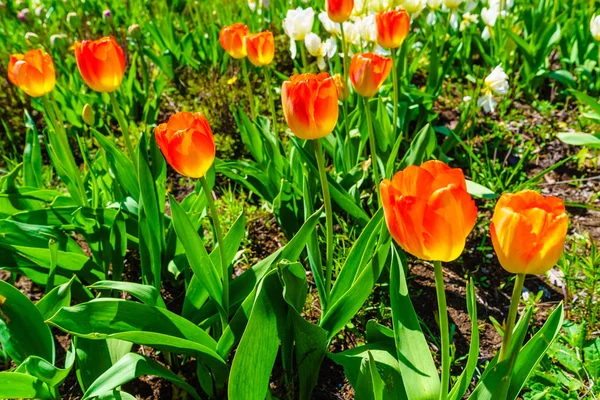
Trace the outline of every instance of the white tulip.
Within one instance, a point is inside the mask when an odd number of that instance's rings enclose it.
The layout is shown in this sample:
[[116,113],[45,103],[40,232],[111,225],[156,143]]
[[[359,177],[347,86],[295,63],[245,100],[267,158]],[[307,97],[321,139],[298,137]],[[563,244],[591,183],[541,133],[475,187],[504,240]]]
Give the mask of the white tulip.
[[314,21],[314,12],[312,8],[303,9],[300,7],[296,9],[289,9],[283,22],[283,28],[285,33],[290,39],[290,49],[293,59],[296,55],[296,41],[304,40],[307,34],[311,32]]
[[445,7],[453,11],[455,11],[459,7],[462,2],[462,0],[443,0],[443,3]]
[[427,6],[432,10],[438,10],[441,8],[443,0],[427,0]]
[[345,42],[350,44],[359,45],[360,43],[360,33],[358,29],[356,24],[349,21],[347,21],[343,23],[343,27],[345,38]]
[[509,89],[508,76],[504,71],[500,63],[485,79],[485,86],[491,91],[497,94],[501,94],[502,95],[507,94]]
[[479,20],[479,16],[476,14],[472,14],[468,12],[467,12],[463,14],[461,23],[460,24],[460,31],[464,31],[471,23],[476,24],[477,24]]
[[493,27],[494,27],[497,19],[499,15],[499,9],[494,7],[490,7],[492,8],[483,8],[481,12],[481,17],[486,26]]
[[600,15],[593,17],[590,22],[590,27],[591,33],[593,37],[596,41],[600,41]]
[[332,58],[336,54],[337,48],[337,43],[334,38],[330,38],[324,42],[320,38],[319,36],[311,32],[306,35],[304,40],[307,50],[312,56],[317,58],[317,64],[320,70],[324,70],[326,66],[325,58]]
[[377,29],[375,20],[375,16],[373,14],[357,19],[355,23],[356,29],[359,35],[359,42],[361,37],[364,41],[372,43],[377,42]]
[[334,22],[328,17],[328,13],[324,11],[319,14],[318,17],[324,28],[330,35],[334,36],[339,37],[341,33],[341,28],[339,23]]
[[485,112],[489,113],[493,113],[495,112],[495,108],[497,104],[496,100],[494,98],[492,93],[488,91],[489,92],[484,92],[483,96],[480,97],[477,102],[477,105],[483,108]]
[[405,0],[402,5],[407,12],[413,16],[417,16],[424,9],[426,5],[426,0]]

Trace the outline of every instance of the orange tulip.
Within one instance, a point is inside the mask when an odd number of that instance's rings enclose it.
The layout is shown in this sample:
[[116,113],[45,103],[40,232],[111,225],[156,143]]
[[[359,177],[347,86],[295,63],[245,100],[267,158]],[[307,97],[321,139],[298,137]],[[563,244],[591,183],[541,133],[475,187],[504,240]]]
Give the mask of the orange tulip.
[[454,169],[439,161],[429,161],[419,166],[410,166],[396,174],[391,181],[387,179],[382,181],[380,187],[385,219],[391,235],[404,250],[424,260],[449,262],[458,258],[464,249],[466,238],[475,225],[477,214],[477,207],[467,191],[465,178],[461,169]]
[[490,226],[490,230],[493,246],[503,268],[509,272],[514,273],[542,274],[554,266],[562,253],[568,226],[568,219],[563,202],[559,198],[551,196],[545,197],[534,191],[526,190],[513,194],[503,194],[496,205]]
[[270,64],[274,57],[274,39],[273,35],[269,30],[264,32],[249,35],[244,38],[248,58],[253,65],[258,66],[262,66]]
[[155,132],[157,143],[167,161],[176,171],[182,175],[193,178],[199,178],[204,176],[214,162],[215,154],[215,147],[212,130],[206,118],[200,113],[193,114],[188,112],[180,112],[171,116],[168,122],[160,125],[156,127]]
[[25,55],[21,54],[15,54],[11,55],[8,67],[8,77],[11,83],[17,86],[27,94],[32,97],[40,97],[52,91],[56,82],[54,66],[50,55],[40,50],[35,49],[28,51]]
[[327,12],[329,19],[335,22],[340,23],[347,21],[351,14],[354,6],[354,0],[327,0]]
[[248,35],[248,27],[241,23],[236,23],[230,26],[224,26],[220,32],[219,41],[224,50],[232,57],[236,59],[240,59],[246,57],[247,53],[246,46],[244,38]]
[[387,78],[391,70],[393,63],[391,58],[383,57],[373,53],[366,53],[362,54],[355,54],[351,61],[349,72],[351,82],[356,92],[365,97],[371,97],[375,95],[383,83]]
[[292,132],[301,139],[317,139],[329,135],[335,127],[338,117],[338,95],[334,80],[325,71],[317,75],[311,74],[294,75],[282,84],[282,106],[285,118]]
[[123,50],[112,36],[103,38],[93,41],[85,40],[81,42],[75,42],[74,46],[77,65],[83,79],[88,86],[92,89],[99,92],[112,92],[120,87],[125,71],[126,63]]
[[408,34],[410,26],[410,18],[405,10],[401,9],[402,10],[382,11],[376,14],[377,39],[380,46],[390,49],[394,49],[400,47]]

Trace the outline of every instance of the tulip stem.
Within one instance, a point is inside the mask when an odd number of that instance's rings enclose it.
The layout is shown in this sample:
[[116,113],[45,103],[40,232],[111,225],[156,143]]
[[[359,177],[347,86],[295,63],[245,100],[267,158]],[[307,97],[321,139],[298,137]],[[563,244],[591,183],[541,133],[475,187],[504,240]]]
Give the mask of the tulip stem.
[[333,216],[326,170],[325,169],[325,162],[319,139],[313,140],[320,177],[326,216],[326,273],[325,277],[326,279],[325,283],[326,293],[329,294],[331,290],[333,265]]
[[[341,36],[343,57],[342,61],[343,73],[343,78],[342,85],[345,91],[348,80],[348,68],[347,61],[348,63],[347,47],[343,25],[341,22],[340,26],[340,30]],[[350,131],[348,118],[347,99],[343,99],[342,102],[343,113],[344,123],[344,127],[346,136],[345,141],[349,141],[350,136],[349,131]]]
[[301,56],[302,64],[302,72],[305,73],[307,72],[308,68],[308,66],[306,54],[305,45],[303,41],[299,41],[300,52]]
[[134,154],[134,149],[131,142],[129,135],[128,125],[122,113],[114,92],[108,92],[115,114],[122,132],[123,137],[130,157],[134,165],[137,165]]
[[[59,117],[55,114],[51,105],[46,96],[42,96],[41,99],[47,115],[51,122],[59,142],[59,146],[62,147],[59,154],[64,154],[67,163],[71,165],[69,167],[70,171],[70,178],[74,180],[80,200],[81,204],[87,206],[88,202],[84,185],[79,167],[76,162],[70,147],[66,131],[63,124],[58,121]],[[55,153],[60,149],[54,149]],[[51,144],[53,142],[50,138]],[[56,110],[58,114],[58,109],[56,109]]]
[[256,115],[254,108],[254,102],[252,88],[249,78],[247,63],[246,59],[242,59],[241,61],[242,65],[242,69],[244,81],[245,81],[248,99],[250,105],[250,109],[252,120]]
[[223,332],[228,325],[229,311],[229,283],[230,277],[228,265],[225,259],[225,251],[222,232],[218,214],[214,201],[212,197],[212,192],[204,176],[199,179],[206,197],[209,208],[215,234],[217,244],[218,244],[222,270],[223,296],[223,301],[222,301],[225,314],[221,316]]
[[[398,71],[397,73],[398,65],[396,50],[398,49],[391,49],[392,67],[393,89],[393,110],[392,133],[392,138],[396,138],[397,125],[398,121],[398,104],[399,90]],[[402,135],[402,131],[400,134]]]
[[277,135],[277,117],[276,112],[275,105],[272,93],[272,89],[270,75],[270,71],[268,66],[264,66],[265,75],[265,79],[267,84],[267,91],[269,102],[270,109],[272,117],[272,131],[275,136]]
[[517,313],[525,278],[525,274],[517,274],[514,285],[508,316],[505,325],[502,344],[500,351],[498,362],[501,362],[508,358],[509,354],[509,348],[516,320]]
[[379,167],[374,133],[373,128],[373,124],[371,112],[368,99],[369,98],[363,97],[363,99],[367,120],[369,139],[372,160],[373,172],[375,184],[375,189],[374,193],[377,200],[378,207],[381,207],[381,202],[380,197],[378,194],[378,186],[380,182]]
[[438,308],[439,325],[441,340],[441,356],[442,360],[441,373],[441,386],[439,400],[447,400],[450,378],[450,352],[449,329],[447,306],[446,300],[442,266],[441,261],[434,261],[435,282]]

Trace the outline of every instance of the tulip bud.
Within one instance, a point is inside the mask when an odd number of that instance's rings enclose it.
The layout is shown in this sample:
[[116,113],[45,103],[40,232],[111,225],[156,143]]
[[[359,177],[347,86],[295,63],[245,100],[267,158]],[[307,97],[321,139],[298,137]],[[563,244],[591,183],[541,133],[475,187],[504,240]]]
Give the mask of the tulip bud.
[[17,16],[21,21],[26,23],[30,21],[31,19],[31,14],[29,9],[27,8],[23,8],[17,15]]
[[131,24],[128,29],[128,33],[131,38],[136,41],[139,41],[141,38],[141,30],[139,25],[137,24]]
[[35,45],[40,43],[40,38],[36,33],[32,32],[27,32],[25,35],[25,39],[27,44],[30,46]]
[[85,124],[89,126],[94,126],[95,122],[95,117],[94,112],[90,105],[86,103],[83,108],[82,113],[82,119]]
[[347,82],[345,82],[340,74],[335,74],[333,77],[338,93],[338,99],[342,101],[344,101],[347,99],[349,95],[349,91],[348,87]]
[[42,6],[38,6],[35,10],[35,13],[36,17],[40,18],[43,14],[45,10],[46,9]]
[[50,42],[51,46],[59,50],[59,51],[63,51],[66,50],[67,44],[67,35],[63,34],[55,34],[50,37]]
[[68,25],[71,29],[75,30],[79,30],[81,26],[81,20],[77,13],[73,12],[71,12],[67,15],[66,20]]

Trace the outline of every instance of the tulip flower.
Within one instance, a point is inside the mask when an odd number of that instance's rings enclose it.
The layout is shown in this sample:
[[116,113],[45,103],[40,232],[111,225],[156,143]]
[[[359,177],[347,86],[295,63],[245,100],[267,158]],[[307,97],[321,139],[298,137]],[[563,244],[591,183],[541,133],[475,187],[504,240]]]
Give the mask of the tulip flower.
[[335,127],[338,119],[338,93],[334,79],[327,72],[322,72],[317,75],[312,74],[292,75],[290,80],[283,83],[281,92],[282,100],[282,106],[286,122],[294,134],[301,139],[312,140],[315,152],[321,183],[326,215],[326,272],[324,277],[321,272],[320,281],[325,283],[324,309],[327,308],[327,295],[331,289],[331,283],[333,267],[333,217],[324,156],[318,139],[329,135]]
[[248,27],[241,23],[236,23],[230,26],[225,26],[220,30],[219,41],[224,50],[232,57],[236,59],[240,59],[246,57],[247,53],[245,39],[248,34]]
[[208,122],[202,114],[194,114],[187,112],[181,112],[171,116],[167,123],[160,124],[155,128],[156,141],[167,161],[176,171],[182,175],[193,178],[198,178],[203,177],[213,164],[215,156],[215,146],[212,131]]
[[179,173],[190,178],[199,178],[208,206],[213,224],[216,240],[219,247],[222,276],[222,307],[218,308],[221,319],[223,331],[227,327],[229,315],[229,282],[231,275],[226,260],[221,226],[210,188],[205,176],[212,165],[215,157],[215,145],[212,130],[205,116],[200,113],[178,112],[170,117],[167,123],[160,124],[155,129],[156,142],[168,163]]
[[387,78],[392,68],[392,59],[372,53],[366,53],[362,54],[355,54],[352,59],[350,66],[350,80],[356,92],[365,97],[371,97],[375,95],[383,83]]
[[311,32],[305,38],[305,44],[306,48],[311,55],[317,59],[317,65],[320,70],[324,70],[326,67],[325,57],[330,59],[336,54],[337,48],[336,41],[334,38],[330,38],[324,41],[317,35]]
[[[314,22],[314,12],[312,8],[304,9],[299,7],[296,9],[289,9],[283,22],[283,28],[285,33],[290,39],[290,50],[292,58],[295,59],[297,50],[296,41],[303,41],[308,33],[312,31],[312,27]],[[304,67],[306,67],[304,51],[301,46],[301,54],[303,58]]]
[[54,65],[50,55],[40,50],[35,49],[28,51],[25,55],[21,54],[15,54],[11,55],[8,67],[8,77],[9,81],[18,87],[31,97],[40,97],[50,93],[53,89],[56,82]]
[[[568,219],[563,202],[558,198],[551,196],[545,197],[538,193],[530,190],[526,190],[513,194],[503,194],[497,202],[490,226],[490,232],[494,249],[503,268],[509,272],[516,274],[509,311],[505,324],[503,339],[499,355],[499,362],[516,357],[515,353],[509,353],[512,337],[517,315],[519,303],[526,274],[543,274],[556,264],[562,253],[568,226]],[[506,397],[510,382],[506,381],[501,387],[497,389],[500,396]],[[514,363],[508,362],[511,367]],[[510,376],[511,370],[506,373]]]
[[590,22],[590,29],[592,36],[596,41],[600,41],[600,15],[592,17],[592,18]]
[[333,21],[338,23],[342,23],[347,20],[352,12],[354,5],[354,0],[326,0],[327,6],[327,12],[329,19]]
[[462,170],[454,169],[439,161],[429,161],[419,166],[410,166],[396,174],[391,181],[386,178],[380,185],[386,223],[392,237],[404,250],[422,259],[434,261],[435,280],[439,317],[439,323],[442,342],[441,398],[447,398],[450,376],[450,346],[448,326],[448,317],[441,261],[452,261],[459,257],[464,249],[466,238],[476,224],[477,208],[466,188],[466,183]]
[[[245,42],[248,58],[251,63],[256,66],[264,66],[265,79],[267,84],[267,91],[272,118],[273,131],[275,135],[277,131],[276,120],[276,114],[271,85],[270,72],[267,66],[269,64],[273,61],[274,55],[274,41],[273,34],[269,31],[259,33],[245,36]],[[251,95],[251,86],[248,90]]]
[[328,135],[334,130],[338,117],[338,97],[335,82],[325,71],[317,75],[311,74],[293,75],[289,81],[285,81],[282,86],[282,106],[285,118],[292,132],[301,139],[318,139]]
[[495,209],[490,227],[490,233],[495,251],[503,268],[512,273],[543,274],[556,264],[562,253],[568,225],[568,219],[563,202],[554,196],[545,197],[534,191],[526,190],[515,194],[503,194],[497,203]]
[[274,39],[273,34],[269,31],[248,35],[244,39],[248,58],[251,63],[256,66],[264,66],[269,64],[273,61],[274,55]]
[[410,26],[410,18],[405,10],[401,9],[402,10],[382,11],[376,14],[377,38],[379,44],[384,48],[393,49],[400,47],[404,41],[408,34]]
[[103,38],[94,41],[86,40],[74,43],[75,55],[78,68],[85,83],[92,89],[99,92],[112,92],[119,88],[123,79],[126,65],[125,57],[123,50],[112,36]]
[[484,111],[493,113],[497,104],[498,104],[494,98],[494,94],[503,95],[507,94],[509,89],[508,76],[504,71],[501,64],[500,64],[485,78],[482,96],[478,100],[478,105],[483,107]]

